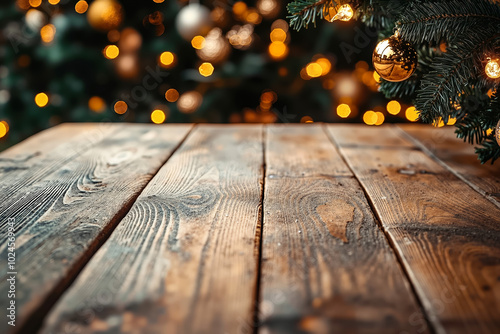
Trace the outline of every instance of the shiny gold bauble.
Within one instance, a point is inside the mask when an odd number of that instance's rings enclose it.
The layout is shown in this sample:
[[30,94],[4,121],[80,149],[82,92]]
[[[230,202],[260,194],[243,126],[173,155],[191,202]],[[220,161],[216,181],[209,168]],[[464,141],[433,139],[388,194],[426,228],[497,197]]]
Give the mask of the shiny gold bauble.
[[377,45],[373,53],[372,60],[375,69],[380,76],[387,81],[396,82],[404,81],[410,77],[416,69],[418,60],[417,53],[411,44],[402,40],[399,36],[395,35],[380,41]]
[[485,72],[488,77],[493,79],[497,79],[500,78],[500,60],[498,59],[488,59],[488,61],[485,67]]
[[124,14],[123,9],[121,5],[118,1],[114,0],[96,0],[91,3],[87,12],[87,19],[89,23],[94,29],[102,31],[107,31],[112,30],[118,28],[121,24],[123,20]]
[[495,137],[498,144],[500,147],[500,119],[499,122],[497,124],[495,131]]

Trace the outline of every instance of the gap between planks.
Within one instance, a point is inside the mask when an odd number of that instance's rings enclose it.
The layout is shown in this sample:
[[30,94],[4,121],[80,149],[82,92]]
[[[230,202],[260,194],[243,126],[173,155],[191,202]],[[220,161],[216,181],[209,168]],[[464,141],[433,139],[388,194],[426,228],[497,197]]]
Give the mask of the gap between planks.
[[[148,182],[143,185],[142,189],[132,196],[115,215],[111,218],[109,222],[101,231],[99,235],[91,242],[82,255],[70,268],[66,276],[47,294],[47,298],[41,302],[39,306],[35,308],[33,312],[23,321],[19,327],[15,329],[13,333],[34,333],[39,331],[46,317],[63,294],[63,293],[69,289],[80,273],[95,254],[108,239],[117,226],[130,210],[133,205],[144,189],[154,177],[185,141],[197,125],[193,125],[176,145],[172,149],[172,150],[161,163],[151,177]],[[85,147],[85,152],[91,149],[99,142],[96,142],[91,145]],[[117,128],[107,137],[109,138],[121,128]],[[78,153],[84,153],[81,149]]]
[[[414,296],[423,315],[429,332],[433,334],[436,332],[431,322],[430,322],[428,313],[424,306],[421,296],[418,294],[412,278],[405,265],[401,255],[395,243],[391,238],[388,232],[382,223],[382,218],[379,212],[375,207],[375,205],[371,197],[368,193],[366,188],[358,181],[371,209],[375,216],[377,225],[383,232],[385,239],[390,246],[397,259],[399,266],[409,283],[413,296]],[[352,173],[357,181],[357,175],[342,153],[339,145],[334,139],[328,130],[326,123],[322,127],[324,132],[331,142],[342,160]]]

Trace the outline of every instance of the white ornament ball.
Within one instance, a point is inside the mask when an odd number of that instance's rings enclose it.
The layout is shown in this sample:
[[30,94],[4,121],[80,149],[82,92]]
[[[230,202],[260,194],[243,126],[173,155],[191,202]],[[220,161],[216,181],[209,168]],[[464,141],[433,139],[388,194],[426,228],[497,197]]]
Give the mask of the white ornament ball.
[[205,35],[209,32],[211,28],[213,23],[211,18],[210,11],[208,8],[199,4],[194,3],[186,6],[180,10],[177,16],[176,21],[176,27],[180,35],[186,40],[191,40],[194,36],[199,35]]

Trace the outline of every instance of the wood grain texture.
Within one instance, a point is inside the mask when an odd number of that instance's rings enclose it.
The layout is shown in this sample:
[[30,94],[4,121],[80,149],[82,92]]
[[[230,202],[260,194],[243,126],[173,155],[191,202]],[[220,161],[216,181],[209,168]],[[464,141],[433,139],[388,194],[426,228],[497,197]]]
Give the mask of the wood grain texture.
[[23,191],[32,184],[40,180],[57,170],[63,165],[72,160],[121,128],[123,124],[101,123],[66,123],[41,132],[6,150],[0,153],[0,194],[10,194]]
[[415,299],[403,272],[383,233],[379,228],[361,187],[328,138],[321,125],[268,126],[266,145],[266,175],[265,184],[260,315],[262,323],[259,333],[424,333],[428,331],[426,322]]
[[107,241],[91,260],[72,286],[58,303],[46,322],[43,333],[65,333],[69,328],[80,333],[102,332],[111,333],[250,333],[256,293],[263,171],[262,126],[198,126],[180,148],[152,180]]
[[493,165],[489,163],[481,165],[474,151],[474,146],[467,143],[460,139],[456,138],[454,131],[454,127],[445,127],[437,129],[433,129],[419,124],[407,124],[398,126],[415,140],[415,144],[444,165],[452,172],[490,200],[495,204],[500,207],[500,162],[498,161]]
[[[8,287],[6,280],[7,264],[7,222],[10,217],[15,220],[17,288],[16,293],[17,318],[16,329],[31,325],[35,318],[39,318],[62,292],[112,229],[118,220],[122,218],[140,192],[190,130],[191,126],[168,126],[128,125],[125,130],[102,135],[102,138],[88,137],[94,133],[78,127],[71,127],[74,137],[81,141],[76,147],[72,139],[51,151],[28,169],[19,171],[19,177],[13,171],[7,180],[13,180],[9,188],[16,188],[24,184],[22,189],[9,193],[0,204],[0,296],[7,296]],[[0,332],[7,333],[10,328],[4,320],[0,325]],[[92,145],[90,150],[78,148]],[[53,134],[59,136],[60,132],[56,130]],[[28,146],[27,151],[33,147]]]
[[377,127],[332,125],[329,130],[340,151],[367,193],[387,234],[398,253],[432,324],[438,333],[498,333],[500,326],[500,209],[424,153],[405,137],[399,129],[388,126]]

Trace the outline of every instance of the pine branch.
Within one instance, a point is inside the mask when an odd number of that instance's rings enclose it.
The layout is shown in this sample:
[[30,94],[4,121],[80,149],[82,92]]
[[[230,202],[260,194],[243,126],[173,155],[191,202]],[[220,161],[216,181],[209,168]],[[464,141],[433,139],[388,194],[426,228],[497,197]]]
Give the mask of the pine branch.
[[287,5],[287,9],[290,15],[291,16],[286,17],[290,19],[290,27],[298,31],[303,27],[307,28],[311,21],[315,25],[317,16],[324,17],[325,7],[331,4],[336,5],[338,4],[332,0],[298,0],[291,2]]
[[397,24],[400,29],[401,37],[412,43],[418,44],[431,42],[436,44],[443,40],[451,41],[457,38],[460,38],[475,30],[481,30],[489,26],[500,30],[500,6],[484,0],[479,0],[459,1],[456,0],[452,1],[446,1],[423,3],[407,7],[401,15]]
[[457,43],[445,53],[441,56],[436,58],[433,63],[430,71],[422,77],[421,88],[417,95],[415,103],[417,108],[421,113],[421,119],[427,123],[431,123],[441,117],[446,122],[450,116],[450,106],[452,102],[457,101],[459,97],[467,86],[470,79],[476,73],[475,64],[476,54],[480,54],[486,44],[497,38],[499,34],[495,34],[496,30],[490,31],[484,35],[471,35]]

